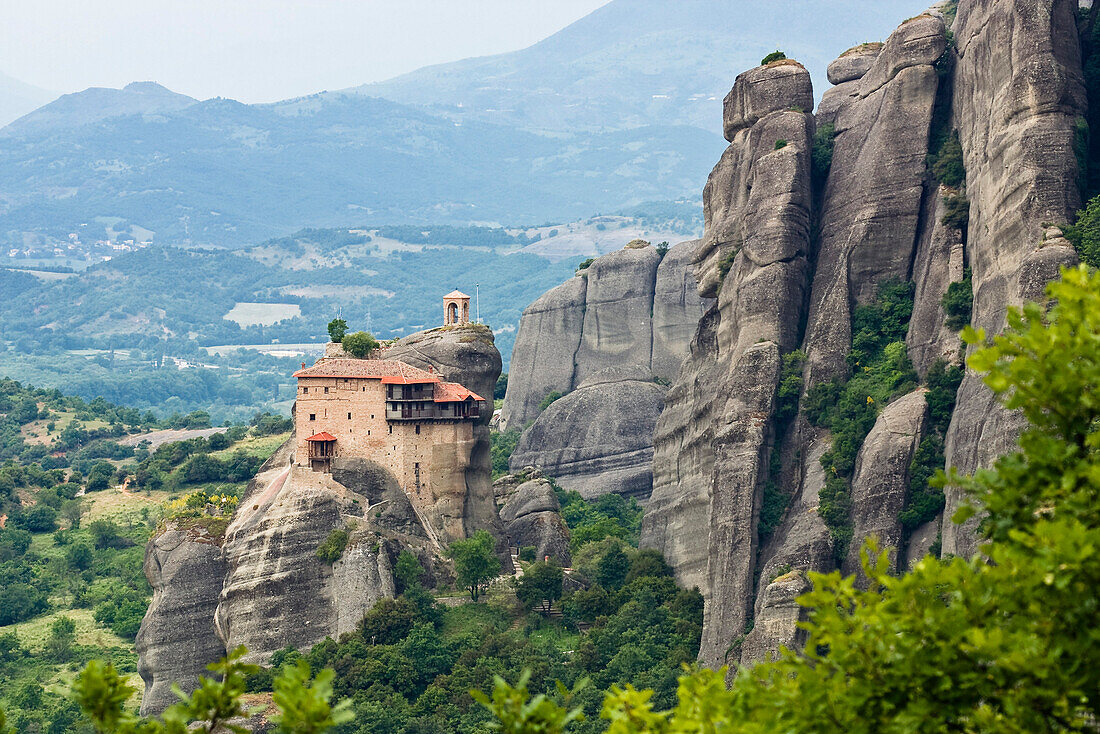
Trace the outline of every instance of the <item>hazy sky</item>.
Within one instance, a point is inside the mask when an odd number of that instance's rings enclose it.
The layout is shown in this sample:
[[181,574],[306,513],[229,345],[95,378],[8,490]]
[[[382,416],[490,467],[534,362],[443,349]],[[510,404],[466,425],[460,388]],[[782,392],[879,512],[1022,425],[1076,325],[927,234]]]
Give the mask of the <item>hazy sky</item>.
[[122,86],[132,81],[154,80],[176,91],[202,99],[220,95],[248,102],[270,101],[384,79],[424,65],[524,48],[605,4],[606,0],[14,0],[6,3],[0,30],[0,72],[51,91],[70,92],[93,86]]

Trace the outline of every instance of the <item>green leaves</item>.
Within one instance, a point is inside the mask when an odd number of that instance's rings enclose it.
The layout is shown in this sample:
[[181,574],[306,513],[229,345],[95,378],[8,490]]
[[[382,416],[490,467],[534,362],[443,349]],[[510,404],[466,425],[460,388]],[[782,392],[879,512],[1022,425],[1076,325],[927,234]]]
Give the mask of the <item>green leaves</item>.
[[531,697],[527,687],[531,674],[525,670],[513,688],[501,676],[494,676],[494,685],[491,698],[481,691],[471,690],[471,696],[491,713],[495,720],[489,724],[493,730],[511,734],[561,734],[572,722],[584,719],[581,707],[568,708],[577,694],[588,685],[587,679],[582,679],[569,691],[560,681],[557,685],[559,696],[565,705],[559,705],[544,694]]
[[447,550],[447,555],[454,560],[457,581],[460,586],[470,589],[471,599],[476,602],[480,594],[481,586],[499,574],[501,569],[501,561],[495,556],[492,536],[486,530],[479,530],[476,534],[467,539],[453,542]]
[[274,681],[273,701],[282,713],[273,718],[281,734],[323,734],[335,726],[352,720],[351,701],[346,699],[334,706],[329,704],[333,694],[332,682],[335,674],[331,669],[322,670],[311,682],[311,672],[309,664],[300,658],[294,666],[287,665]]

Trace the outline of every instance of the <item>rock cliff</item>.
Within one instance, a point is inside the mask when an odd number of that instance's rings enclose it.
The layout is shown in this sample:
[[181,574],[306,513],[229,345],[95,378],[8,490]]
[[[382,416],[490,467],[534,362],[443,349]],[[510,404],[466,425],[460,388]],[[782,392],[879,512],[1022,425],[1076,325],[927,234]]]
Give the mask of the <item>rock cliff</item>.
[[[1072,136],[1085,106],[1072,0],[960,0],[951,38],[937,9],[905,21],[883,44],[866,44],[847,51],[828,68],[831,83],[815,116],[804,113],[812,96],[806,71],[787,59],[740,74],[725,102],[724,127],[730,143],[704,189],[705,232],[694,258],[700,296],[718,299],[700,320],[680,375],[669,388],[655,431],[653,490],[643,522],[642,545],[661,549],[684,586],[699,586],[706,600],[700,662],[713,666],[760,660],[780,645],[799,645],[797,594],[806,588],[805,571],[859,570],[859,544],[870,535],[895,548],[897,564],[913,563],[942,537],[943,552],[969,554],[975,551],[973,527],[945,523],[960,499],[948,493],[945,513],[906,532],[899,519],[910,498],[910,469],[932,428],[924,389],[903,387],[884,405],[875,405],[877,420],[851,452],[852,463],[839,498],[836,478],[821,465],[834,461],[834,436],[808,418],[806,397],[870,369],[853,357],[853,334],[886,283],[912,282],[912,311],[901,324],[915,383],[923,380],[938,363],[959,363],[961,342],[948,321],[943,294],[972,270],[974,324],[993,332],[1003,328],[1006,307],[1039,296],[1060,265],[1076,260],[1072,248],[1051,223],[1068,222],[1079,203]],[[968,472],[1012,447],[1019,422],[997,406],[976,375],[965,376],[946,438],[946,463]],[[784,354],[802,349],[802,400],[794,412],[776,402]],[[955,140],[962,152],[950,159]]]
[[[438,562],[447,541],[485,528],[505,544],[504,531],[496,512],[490,476],[488,429],[488,410],[480,419],[452,495],[440,497],[438,510],[417,511],[390,472],[369,460],[351,457],[333,459],[331,474],[293,465],[293,440],[287,442],[264,464],[249,485],[222,538],[212,539],[170,527],[153,539],[147,548],[145,570],[155,595],[138,636],[139,668],[146,685],[143,713],[158,713],[173,701],[170,684],[177,681],[184,690],[194,686],[206,665],[241,643],[249,648],[248,661],[261,663],[288,645],[304,650],[325,638],[351,631],[376,601],[394,594],[392,567],[401,549],[413,549],[431,577],[447,576],[446,564]],[[392,344],[385,357],[433,370],[487,397],[491,395],[502,365],[490,331],[479,324],[418,333]],[[335,530],[347,532],[347,546],[331,565],[317,556],[317,549]]]
[[[677,244],[662,256],[656,248],[641,241],[596,259],[575,277],[545,294],[525,311],[520,324],[501,421],[501,429],[526,428],[511,462],[512,471],[535,464],[567,489],[575,489],[588,498],[611,492],[646,498],[651,490],[652,432],[663,402],[664,386],[678,375],[691,335],[704,308],[691,275],[695,241]],[[542,412],[538,406],[552,391],[564,395]]]

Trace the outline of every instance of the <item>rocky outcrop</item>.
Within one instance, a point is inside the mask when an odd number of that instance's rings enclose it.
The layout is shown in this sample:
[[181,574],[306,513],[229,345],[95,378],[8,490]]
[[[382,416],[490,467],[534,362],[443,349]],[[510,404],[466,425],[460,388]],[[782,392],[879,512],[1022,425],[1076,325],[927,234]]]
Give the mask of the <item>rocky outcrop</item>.
[[153,596],[136,638],[136,648],[139,658],[138,670],[145,684],[141,707],[142,716],[158,715],[178,700],[171,687],[177,683],[186,694],[197,688],[198,676],[206,674],[206,665],[215,662],[225,654],[224,645],[216,634],[213,619],[226,569],[220,546],[222,539],[216,528],[213,534],[205,530],[204,523],[197,521],[189,524],[171,523],[147,543],[143,570],[153,590]]
[[704,309],[691,278],[692,253],[698,242],[688,241],[671,247],[662,259],[656,248],[640,242],[596,259],[575,277],[546,293],[524,311],[512,356],[507,392],[501,417],[501,430],[525,427],[539,415],[539,405],[550,392],[565,394],[577,388],[588,377],[609,367],[642,367],[652,375],[671,382],[687,354],[688,343]]
[[[1073,147],[1077,119],[1086,109],[1073,0],[1035,0],[1029,3],[1000,0],[966,0],[960,3],[954,27],[958,50],[953,113],[964,153],[967,193],[971,203],[968,251],[974,286],[973,324],[994,333],[1004,328],[1007,306],[1041,296],[1045,283],[1058,275],[1058,266],[1076,261],[1073,250],[1061,237],[1044,238],[1044,223],[1068,222],[1081,203],[1076,185],[1077,165]],[[947,461],[964,473],[991,464],[996,457],[1013,448],[1021,420],[1003,410],[975,374],[965,376],[946,441]],[[943,528],[943,552],[967,556],[976,552],[975,519],[962,527],[946,522]],[[962,499],[957,490],[949,490],[945,516],[950,516]]]
[[691,346],[691,355],[668,394],[655,434],[654,490],[643,523],[643,544],[663,551],[685,586],[699,585],[705,597],[704,627],[700,659],[709,665],[721,665],[750,618],[756,548],[755,522],[774,429],[772,415],[782,353],[796,347],[809,273],[811,195],[809,173],[814,121],[808,111],[812,92],[808,71],[787,60],[741,74],[726,99],[725,130],[730,143],[704,189],[705,238],[695,253],[695,273],[701,296],[718,298],[701,322]]
[[653,431],[663,406],[666,388],[656,383],[649,371],[641,367],[625,368],[611,367],[591,375],[577,389],[552,403],[523,434],[510,460],[510,468],[515,471],[527,466],[534,466],[555,479],[564,489],[577,491],[588,500],[611,492],[645,500],[649,495],[652,484]]
[[924,434],[928,408],[925,398],[926,390],[919,389],[895,400],[885,407],[865,439],[858,455],[851,490],[853,537],[841,570],[846,574],[859,573],[861,568],[860,552],[863,541],[872,536],[876,537],[880,549],[891,549],[893,564],[897,564],[897,551],[902,541],[902,530],[899,517],[906,504],[909,488],[909,468],[914,454]]
[[909,20],[892,34],[860,80],[858,90],[837,112],[834,151],[820,217],[820,239],[805,342],[808,364],[807,379],[811,385],[847,374],[845,358],[851,343],[851,313],[854,304],[871,301],[879,283],[892,278],[907,280],[916,242],[924,186],[929,130],[939,82],[934,64],[947,46],[942,18],[925,15]]
[[534,547],[536,558],[540,560],[549,557],[565,568],[571,565],[568,530],[560,514],[560,505],[548,479],[537,478],[520,484],[499,512],[510,546],[525,547]]
[[740,661],[744,664],[766,661],[770,656],[773,660],[782,646],[793,650],[800,648],[805,643],[806,633],[797,625],[807,620],[807,612],[797,601],[798,597],[810,590],[811,586],[802,571],[788,571],[765,585],[752,629],[746,637],[741,647]]

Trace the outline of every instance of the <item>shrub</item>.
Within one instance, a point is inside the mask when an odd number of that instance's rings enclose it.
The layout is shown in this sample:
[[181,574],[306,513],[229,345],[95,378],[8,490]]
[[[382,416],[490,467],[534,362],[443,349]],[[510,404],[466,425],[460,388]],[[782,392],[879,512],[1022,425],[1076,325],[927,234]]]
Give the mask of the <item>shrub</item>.
[[765,66],[775,61],[783,60],[787,58],[784,52],[777,50],[771,53],[770,53],[763,58],[761,62],[761,66]]
[[510,458],[515,449],[522,434],[519,429],[510,429],[503,432],[491,432],[490,437],[492,475],[494,479],[505,474],[509,471],[509,464]]
[[532,546],[524,546],[519,549],[518,556],[520,560],[527,562],[534,562],[536,559],[536,547]]
[[16,524],[24,529],[33,533],[39,533],[52,532],[57,529],[57,511],[50,506],[40,503],[22,513],[16,520]]
[[563,575],[563,569],[555,563],[538,562],[533,564],[525,570],[523,576],[516,580],[516,596],[527,609],[533,609],[540,605],[543,611],[548,611],[552,603],[561,597],[562,593]]
[[316,556],[321,560],[330,566],[340,559],[347,546],[349,539],[349,534],[345,529],[339,528],[333,530],[319,546],[316,551]]
[[969,212],[970,204],[968,198],[962,194],[950,194],[945,197],[945,213],[941,218],[941,222],[944,226],[959,229],[964,229],[968,226],[969,220]]
[[777,139],[774,146],[773,150],[780,150],[788,145],[788,141],[784,139]]
[[949,284],[947,291],[942,298],[941,303],[946,315],[945,324],[952,330],[958,331],[970,323],[973,300],[973,291],[971,269],[965,268],[963,280]]
[[932,156],[931,169],[934,176],[940,183],[952,188],[959,188],[965,181],[965,169],[963,159],[963,153],[960,140],[957,132],[953,132],[944,141],[937,152]]
[[1082,262],[1094,268],[1100,268],[1100,196],[1096,196],[1087,202],[1085,209],[1077,212],[1076,223],[1063,227],[1065,236],[1074,246]]
[[554,390],[547,394],[539,404],[538,407],[540,411],[544,411],[547,408],[554,402],[563,396],[561,392]]
[[580,263],[577,268],[578,271],[587,270],[591,265],[594,262],[595,258],[588,258]]
[[0,590],[0,627],[24,621],[45,611],[49,607],[46,594],[25,583],[6,583]]
[[930,423],[933,429],[942,435],[946,433],[955,405],[957,391],[963,378],[963,370],[957,365],[948,365],[944,360],[937,360],[930,368],[926,378],[928,390],[925,396],[929,409]]
[[365,358],[379,347],[379,342],[369,333],[364,331],[360,331],[343,337],[342,342],[344,349],[350,356],[361,359]]
[[812,148],[812,179],[815,189],[819,191],[823,188],[827,178],[833,156],[835,137],[835,126],[832,122],[819,126],[814,134]]

